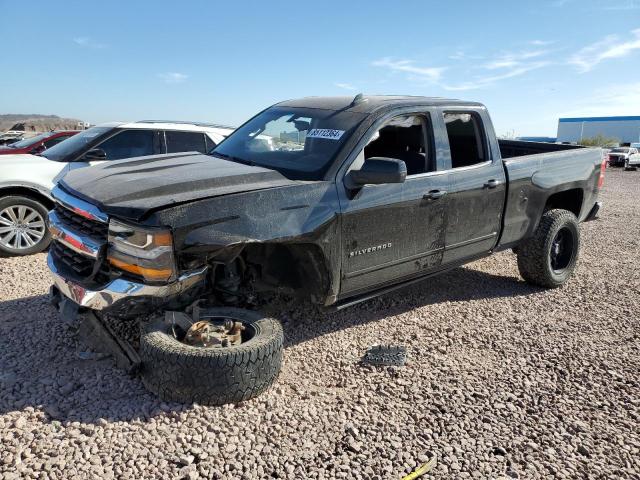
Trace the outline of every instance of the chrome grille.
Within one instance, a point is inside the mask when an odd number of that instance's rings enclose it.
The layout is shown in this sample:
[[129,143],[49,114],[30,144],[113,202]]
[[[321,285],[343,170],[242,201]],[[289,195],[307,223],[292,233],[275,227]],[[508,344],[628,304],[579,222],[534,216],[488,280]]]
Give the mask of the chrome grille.
[[108,231],[108,224],[88,219],[56,203],[54,210],[64,224],[74,231],[90,237],[98,243],[102,243],[107,241]]
[[50,252],[56,260],[61,262],[80,276],[87,277],[93,272],[94,266],[94,260],[86,256],[80,254],[56,241],[51,244]]

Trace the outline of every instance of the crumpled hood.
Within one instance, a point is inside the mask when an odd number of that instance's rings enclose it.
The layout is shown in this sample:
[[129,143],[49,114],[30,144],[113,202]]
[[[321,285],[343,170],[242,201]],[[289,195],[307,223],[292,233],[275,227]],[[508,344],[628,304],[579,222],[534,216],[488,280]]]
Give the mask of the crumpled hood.
[[139,220],[151,211],[181,203],[218,196],[296,184],[276,171],[261,167],[250,166],[207,155],[195,153],[180,153],[105,162],[92,167],[76,169],[69,172],[60,183],[64,190],[97,206],[104,212],[118,217]]

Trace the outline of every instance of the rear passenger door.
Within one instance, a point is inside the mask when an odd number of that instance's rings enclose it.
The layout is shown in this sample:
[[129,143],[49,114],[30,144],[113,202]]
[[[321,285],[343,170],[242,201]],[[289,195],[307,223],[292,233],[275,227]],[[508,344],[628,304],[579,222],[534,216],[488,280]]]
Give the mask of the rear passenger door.
[[203,132],[181,131],[172,131],[169,130],[165,131],[166,153],[175,153],[195,151],[202,153],[206,153],[212,148],[207,148],[207,141],[206,136]]
[[495,247],[500,232],[506,191],[504,167],[500,155],[492,155],[498,146],[490,144],[489,138],[495,138],[490,121],[484,109],[452,109],[440,109],[439,119],[448,139],[450,156],[449,163],[450,180],[445,251],[442,264],[455,263],[488,253]]

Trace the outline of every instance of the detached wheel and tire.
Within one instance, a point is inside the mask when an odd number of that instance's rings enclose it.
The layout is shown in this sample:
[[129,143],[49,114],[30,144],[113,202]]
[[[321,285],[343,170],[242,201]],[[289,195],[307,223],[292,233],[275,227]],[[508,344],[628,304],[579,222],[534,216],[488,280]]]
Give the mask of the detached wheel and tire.
[[40,202],[26,196],[9,196],[0,199],[0,256],[21,256],[34,254],[45,250],[51,242],[51,237],[44,221],[47,217],[48,209]]
[[185,403],[195,402],[205,405],[219,405],[244,401],[254,397],[266,390],[276,379],[281,368],[283,344],[283,331],[279,322],[257,312],[234,308],[207,309],[209,313],[214,312],[216,317],[241,322],[244,327],[241,344],[227,347],[200,347],[188,345],[180,341],[173,335],[171,326],[162,319],[151,323],[143,330],[140,341],[141,375],[144,386],[164,400]]
[[562,209],[556,209],[545,212],[533,236],[518,247],[517,261],[520,274],[528,283],[547,288],[557,288],[567,282],[575,269],[579,257],[580,235],[577,218],[573,213]]

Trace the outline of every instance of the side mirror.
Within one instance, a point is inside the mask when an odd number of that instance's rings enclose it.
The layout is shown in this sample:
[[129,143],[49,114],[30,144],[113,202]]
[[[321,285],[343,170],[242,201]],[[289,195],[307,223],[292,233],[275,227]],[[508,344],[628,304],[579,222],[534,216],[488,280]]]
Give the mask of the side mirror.
[[82,158],[81,156],[81,160],[89,162],[92,161],[100,161],[107,160],[107,156],[106,152],[102,149],[98,148],[94,148],[86,152]]
[[371,184],[404,183],[407,173],[405,162],[401,160],[383,157],[371,157],[365,161],[360,170],[354,170],[348,173],[348,178],[351,188]]

